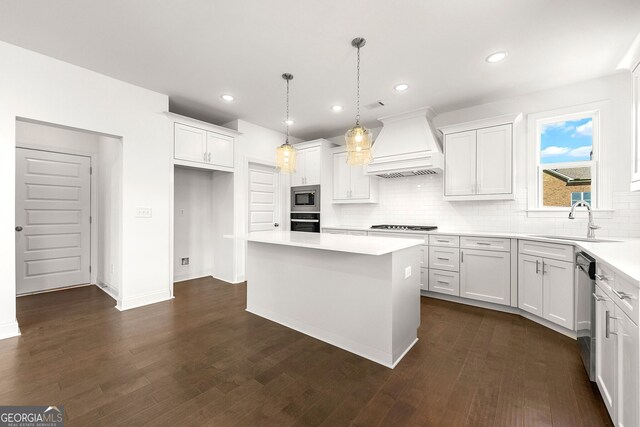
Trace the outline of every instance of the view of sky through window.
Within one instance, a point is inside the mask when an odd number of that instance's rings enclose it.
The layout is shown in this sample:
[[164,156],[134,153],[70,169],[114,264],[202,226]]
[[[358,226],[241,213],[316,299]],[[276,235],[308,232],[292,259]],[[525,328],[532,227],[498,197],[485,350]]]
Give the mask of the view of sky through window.
[[590,116],[582,119],[550,123],[542,125],[541,132],[540,160],[541,164],[587,161],[591,160],[592,149],[593,145],[593,120]]

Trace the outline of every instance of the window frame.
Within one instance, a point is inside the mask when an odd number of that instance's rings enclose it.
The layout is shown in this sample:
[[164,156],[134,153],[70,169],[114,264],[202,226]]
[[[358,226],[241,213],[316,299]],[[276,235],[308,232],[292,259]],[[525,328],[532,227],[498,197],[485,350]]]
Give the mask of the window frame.
[[[528,115],[527,198],[527,216],[563,218],[569,211],[571,207],[544,207],[542,182],[543,176],[543,169],[549,169],[567,167],[591,167],[591,197],[593,204],[593,211],[600,212],[599,217],[610,217],[612,212],[611,207],[611,184],[610,171],[606,171],[602,168],[603,150],[603,132],[605,122],[609,115],[609,101],[594,103],[535,113]],[[549,163],[541,164],[541,130],[543,125],[556,122],[582,119],[590,117],[593,121],[592,146],[593,155],[592,160],[576,162]]]

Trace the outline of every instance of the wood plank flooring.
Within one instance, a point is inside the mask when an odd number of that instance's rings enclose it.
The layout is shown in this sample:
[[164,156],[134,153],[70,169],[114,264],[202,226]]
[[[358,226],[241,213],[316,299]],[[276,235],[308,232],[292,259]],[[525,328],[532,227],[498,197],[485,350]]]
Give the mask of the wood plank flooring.
[[18,318],[23,336],[0,341],[0,404],[65,405],[67,425],[119,425],[306,426],[377,425],[400,426],[601,426],[612,425],[596,388],[588,381],[574,341],[520,317],[422,297],[420,340],[394,371],[244,311],[247,287],[204,278],[175,284],[175,300],[124,312],[114,309],[114,301],[94,286],[18,298]]

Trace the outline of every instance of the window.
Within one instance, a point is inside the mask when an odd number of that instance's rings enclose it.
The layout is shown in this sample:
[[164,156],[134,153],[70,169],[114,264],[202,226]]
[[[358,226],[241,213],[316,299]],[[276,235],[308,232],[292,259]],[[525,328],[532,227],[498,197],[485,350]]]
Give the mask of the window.
[[578,113],[542,118],[535,120],[536,184],[537,209],[555,209],[568,208],[577,201],[582,200],[589,202],[595,209],[597,200],[596,187],[596,171],[598,142],[599,116],[597,111]]

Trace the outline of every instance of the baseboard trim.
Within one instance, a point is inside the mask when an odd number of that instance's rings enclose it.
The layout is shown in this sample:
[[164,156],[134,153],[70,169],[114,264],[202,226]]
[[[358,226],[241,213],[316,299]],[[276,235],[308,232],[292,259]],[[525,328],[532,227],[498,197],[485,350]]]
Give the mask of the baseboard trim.
[[203,271],[199,272],[186,274],[182,274],[174,275],[174,279],[173,282],[176,283],[200,278],[205,277],[212,276],[211,271]]
[[106,294],[112,298],[117,301],[118,299],[118,295],[119,295],[118,291],[109,285],[108,283],[98,280],[98,282],[96,285],[99,289],[106,293]]
[[148,305],[166,301],[173,299],[171,295],[169,290],[159,291],[141,295],[130,298],[124,299],[119,299],[117,303],[116,308],[121,311],[124,311]]
[[517,307],[506,306],[480,301],[470,300],[470,299],[427,291],[421,290],[421,296],[463,304],[480,308],[503,312],[518,315],[575,340],[577,336],[576,332],[555,324],[525,311]]
[[0,324],[0,340],[15,337],[21,335],[21,334],[17,320],[3,324]]

